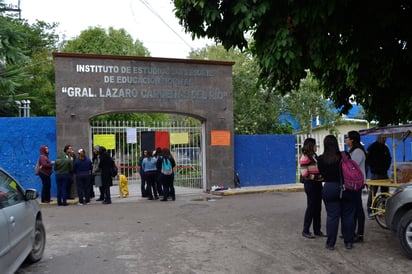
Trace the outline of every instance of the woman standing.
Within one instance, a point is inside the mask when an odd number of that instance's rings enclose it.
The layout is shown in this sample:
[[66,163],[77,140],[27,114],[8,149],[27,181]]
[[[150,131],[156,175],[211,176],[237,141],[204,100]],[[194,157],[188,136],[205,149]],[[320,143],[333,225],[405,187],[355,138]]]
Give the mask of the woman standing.
[[324,140],[324,153],[318,157],[318,168],[324,179],[325,184],[324,185],[322,195],[325,205],[327,213],[327,234],[326,249],[333,250],[336,242],[340,218],[342,222],[342,230],[345,246],[347,249],[351,249],[353,245],[353,233],[355,224],[354,219],[356,204],[356,195],[350,191],[344,191],[343,187],[342,187],[340,170],[341,154],[336,137],[332,135],[327,135]]
[[90,203],[90,188],[91,178],[92,164],[91,160],[87,157],[84,149],[79,149],[78,156],[74,161],[73,167],[73,171],[76,177],[76,184],[78,193],[79,205],[88,204]]
[[[345,140],[346,145],[350,148],[349,151],[352,160],[354,160],[358,165],[363,173],[364,181],[366,180],[366,173],[365,169],[366,157],[366,152],[363,146],[360,142],[360,134],[356,131],[349,131]],[[354,242],[362,242],[364,233],[365,221],[365,215],[363,207],[362,194],[362,189],[355,191],[356,197],[355,225],[354,230]],[[357,226],[357,232],[355,230]]]
[[142,165],[143,161],[147,156],[148,158],[148,150],[146,149],[144,149],[141,156],[139,160],[139,164],[140,168],[139,172],[141,180],[141,196],[143,197],[147,197],[147,183],[145,175],[143,169]]
[[73,161],[69,158],[67,157],[66,152],[63,151],[59,152],[54,165],[55,176],[56,180],[57,190],[57,204],[60,206],[67,206],[67,185],[72,175],[73,165]]
[[111,156],[108,154],[106,149],[102,146],[101,146],[99,151],[100,159],[99,168],[100,166],[101,171],[102,187],[104,199],[102,203],[105,204],[111,204],[111,199],[110,188],[113,184],[112,175],[112,170],[115,164]]
[[54,164],[54,162],[49,160],[49,149],[47,145],[42,145],[40,148],[39,167],[40,165],[39,174],[42,182],[41,201],[43,203],[49,203],[52,201],[50,197],[51,195],[51,180],[52,168]]
[[147,184],[146,193],[148,200],[159,199],[156,188],[156,184],[157,168],[156,170],[157,157],[155,157],[155,150],[151,156],[149,153],[148,157],[144,158],[142,162],[142,166],[146,180]]
[[302,154],[300,160],[300,165],[301,177],[304,184],[304,188],[307,198],[307,207],[305,212],[302,236],[311,239],[315,238],[309,230],[313,220],[313,230],[315,235],[322,237],[327,237],[321,230],[321,214],[322,192],[323,188],[322,183],[323,179],[318,169],[317,165],[316,152],[317,148],[315,139],[311,138],[307,138],[304,142],[302,149]]
[[169,196],[171,196],[172,200],[175,201],[174,175],[174,173],[173,169],[175,168],[176,164],[176,163],[168,148],[164,148],[162,151],[162,158],[157,163],[157,167],[160,171],[160,179],[162,183],[163,187],[163,192],[164,198],[160,201],[167,201]]
[[95,200],[98,201],[103,201],[104,199],[104,195],[102,187],[101,170],[99,166],[100,162],[100,146],[96,145],[93,149],[92,166],[93,166],[92,171],[92,177],[94,182],[95,188],[96,186],[99,190],[99,194],[100,192],[99,198]]

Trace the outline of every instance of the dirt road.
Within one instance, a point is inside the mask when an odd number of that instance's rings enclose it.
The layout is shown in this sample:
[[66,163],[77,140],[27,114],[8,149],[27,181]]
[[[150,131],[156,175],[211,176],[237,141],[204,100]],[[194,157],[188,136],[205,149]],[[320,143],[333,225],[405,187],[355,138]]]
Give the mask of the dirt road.
[[[103,205],[97,202],[84,206],[71,205],[67,207],[44,206],[43,211],[47,232],[47,243],[45,255],[42,261],[34,265],[22,267],[17,273],[21,274],[32,273],[119,273],[269,273],[411,273],[412,262],[404,256],[398,244],[387,231],[379,227],[375,221],[366,220],[365,243],[355,244],[353,250],[346,250],[342,240],[338,241],[334,251],[325,250],[325,238],[307,239],[301,236],[303,217],[306,201],[305,194],[301,192],[275,192],[224,197],[209,196],[205,194],[188,195],[180,197],[174,202],[151,201],[134,198],[125,200],[115,199],[113,205]],[[322,224],[324,233],[325,217],[323,215]]]

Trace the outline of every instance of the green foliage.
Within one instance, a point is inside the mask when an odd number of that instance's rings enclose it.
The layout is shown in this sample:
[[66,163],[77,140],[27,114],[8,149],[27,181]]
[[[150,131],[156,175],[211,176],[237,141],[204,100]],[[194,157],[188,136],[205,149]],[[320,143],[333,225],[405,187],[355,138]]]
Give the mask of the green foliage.
[[114,114],[108,114],[99,116],[92,119],[92,121],[139,121],[144,123],[144,124],[149,126],[156,123],[157,122],[165,121],[169,119],[169,115],[168,114],[158,113],[118,113]]
[[[52,83],[54,78],[53,65],[51,61],[50,51],[54,50],[53,45],[57,42],[57,37],[54,33],[55,24],[51,25],[39,21],[30,26],[25,20],[19,20],[1,13],[0,18],[0,38],[0,76],[0,115],[5,116],[16,116],[18,112],[17,106],[15,100],[29,99],[32,103],[30,112],[39,114],[39,108],[45,108],[47,114],[53,115],[55,107],[54,100],[54,83]],[[47,77],[42,78],[44,68],[48,72]],[[37,88],[41,83],[41,94]]]
[[82,31],[80,35],[74,39],[64,42],[61,51],[64,52],[78,53],[93,54],[110,55],[133,56],[150,56],[150,52],[143,45],[143,43],[138,40],[134,41],[130,34],[129,34],[122,28],[117,30],[111,27],[107,31],[103,28],[99,27],[91,27],[86,30]]
[[297,90],[292,90],[285,98],[285,104],[290,115],[298,122],[300,126],[299,130],[304,131],[307,135],[312,135],[312,122],[316,119],[321,120],[323,125],[331,131],[336,131],[335,123],[341,119],[340,115],[336,113],[335,109],[330,101],[324,98],[322,91],[317,80],[313,76],[313,75],[308,69],[306,78],[301,79],[299,87]]
[[380,0],[374,1],[339,1],[241,0],[237,1],[227,0],[216,1],[202,0],[174,0],[175,13],[183,27],[195,37],[208,37],[222,43],[226,49],[233,47],[250,50],[260,66],[260,81],[280,94],[298,88],[301,79],[305,77],[305,69],[310,69],[317,78],[326,98],[330,98],[344,114],[351,108],[350,99],[353,94],[356,102],[364,107],[368,120],[376,119],[382,124],[412,121],[412,94],[409,82],[412,58],[410,44],[412,36],[412,7],[409,2]]
[[236,134],[272,134],[291,133],[292,131],[290,124],[284,125],[279,118],[283,112],[282,99],[281,95],[269,91],[262,88],[258,83],[259,68],[256,62],[248,52],[242,52],[238,50],[230,49],[226,51],[221,45],[209,46],[193,51],[189,55],[191,59],[201,59],[227,61],[235,61],[233,68],[233,86],[234,108],[234,125]]

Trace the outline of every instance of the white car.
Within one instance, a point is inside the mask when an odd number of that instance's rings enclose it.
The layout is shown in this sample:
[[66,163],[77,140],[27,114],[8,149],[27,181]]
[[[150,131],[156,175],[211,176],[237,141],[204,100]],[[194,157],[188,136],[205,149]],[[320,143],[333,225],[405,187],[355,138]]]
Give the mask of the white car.
[[391,197],[386,200],[385,213],[386,223],[388,227],[398,239],[405,253],[408,258],[412,259],[412,183],[406,183],[397,188]]
[[0,168],[0,272],[5,274],[14,273],[24,261],[31,263],[39,261],[42,257],[44,252],[46,240],[46,234],[42,219],[42,215],[39,204],[37,200],[38,194],[36,190],[32,189],[24,190],[20,184],[9,174]]

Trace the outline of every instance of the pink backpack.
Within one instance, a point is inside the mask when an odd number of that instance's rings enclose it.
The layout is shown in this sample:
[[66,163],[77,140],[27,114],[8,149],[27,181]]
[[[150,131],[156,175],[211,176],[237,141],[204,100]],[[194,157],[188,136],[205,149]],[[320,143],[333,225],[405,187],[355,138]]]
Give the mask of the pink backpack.
[[341,167],[343,183],[346,190],[353,191],[361,190],[364,185],[364,177],[362,172],[360,168],[356,162],[348,157],[348,156],[345,151],[341,152],[342,157],[341,162]]

